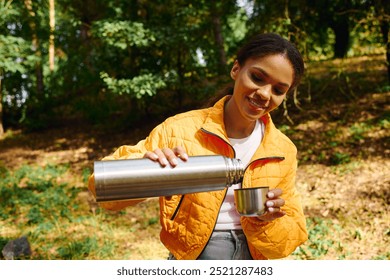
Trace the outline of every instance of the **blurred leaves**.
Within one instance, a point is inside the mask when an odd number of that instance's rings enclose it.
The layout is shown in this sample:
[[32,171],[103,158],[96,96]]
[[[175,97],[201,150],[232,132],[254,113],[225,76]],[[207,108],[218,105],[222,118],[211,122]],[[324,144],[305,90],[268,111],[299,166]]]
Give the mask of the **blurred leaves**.
[[165,87],[167,85],[162,78],[156,75],[149,74],[145,74],[140,76],[135,77],[132,79],[117,79],[111,78],[108,74],[103,72],[100,76],[106,84],[109,90],[116,94],[127,94],[139,99],[146,95],[153,96],[157,94],[157,90]]
[[[337,23],[341,21],[349,26],[342,36],[352,39],[342,46],[348,55],[377,54],[385,51],[381,29],[388,25],[387,4],[383,2],[363,1],[335,1],[331,2],[299,0],[295,1],[274,0],[241,2],[232,0],[187,2],[183,0],[135,1],[131,0],[99,1],[64,0],[56,1],[55,31],[51,35],[49,23],[49,8],[46,1],[40,0],[32,1],[29,9],[24,1],[0,0],[0,67],[4,73],[2,86],[3,118],[7,126],[41,129],[71,119],[85,119],[94,123],[110,119],[113,115],[122,123],[130,123],[147,115],[163,116],[189,108],[200,106],[229,81],[229,69],[234,61],[237,49],[243,42],[254,34],[265,32],[277,32],[294,42],[304,55],[307,62],[332,58],[339,39]],[[308,88],[318,82],[321,86],[318,94],[328,90],[335,80],[342,80],[347,86],[332,90],[348,98],[354,98],[356,94],[352,87],[357,79],[338,71],[338,65],[330,79],[310,80]],[[55,69],[49,68],[49,35],[54,36],[55,56]],[[155,104],[153,110],[145,109],[144,103]]]
[[154,36],[151,31],[146,29],[143,23],[127,21],[116,21],[112,22],[108,21],[99,21],[94,24],[93,33],[100,38],[109,45],[115,47],[119,48],[123,50],[133,46],[139,47],[143,47],[147,46],[152,42],[156,40]]

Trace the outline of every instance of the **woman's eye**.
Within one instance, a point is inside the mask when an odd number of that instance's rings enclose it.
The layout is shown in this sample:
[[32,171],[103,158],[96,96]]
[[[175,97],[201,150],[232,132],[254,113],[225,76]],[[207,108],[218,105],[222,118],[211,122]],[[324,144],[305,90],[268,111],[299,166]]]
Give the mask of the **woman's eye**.
[[[261,77],[263,76],[256,73],[251,73],[250,78],[251,76],[252,81],[256,82],[255,83],[263,85],[263,84],[268,83],[267,78]],[[279,96],[285,94],[286,92],[287,91],[283,88],[279,88],[279,86],[273,86],[273,91],[275,94]]]
[[254,74],[252,74],[251,77],[253,81],[258,82],[262,82],[263,80],[261,76]]
[[276,88],[274,88],[274,91],[276,95],[283,95],[285,92],[286,91]]

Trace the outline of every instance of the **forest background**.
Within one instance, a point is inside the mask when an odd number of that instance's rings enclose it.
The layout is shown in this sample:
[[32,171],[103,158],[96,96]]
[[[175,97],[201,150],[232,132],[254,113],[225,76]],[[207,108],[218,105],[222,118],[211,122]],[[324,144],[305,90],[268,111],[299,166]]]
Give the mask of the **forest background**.
[[124,144],[134,144],[147,135],[151,128],[167,117],[179,112],[202,107],[216,92],[229,83],[229,73],[237,47],[254,34],[262,32],[276,32],[295,43],[305,58],[306,74],[302,83],[272,115],[277,125],[298,146],[299,167],[296,186],[301,193],[309,231],[309,240],[288,258],[295,259],[390,259],[389,109],[390,84],[389,1],[381,0],[295,0],[234,1],[108,0],[0,0],[0,251],[11,240],[26,236],[32,251],[16,258],[31,259],[165,259],[168,253],[159,240],[158,202],[154,198],[119,212],[112,212],[100,209],[87,190],[86,183],[94,162]]

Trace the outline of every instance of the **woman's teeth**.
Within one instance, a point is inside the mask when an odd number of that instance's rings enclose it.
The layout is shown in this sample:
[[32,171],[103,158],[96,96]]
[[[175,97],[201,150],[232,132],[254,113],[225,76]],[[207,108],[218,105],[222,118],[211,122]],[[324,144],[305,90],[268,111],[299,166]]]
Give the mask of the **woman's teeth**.
[[266,109],[267,107],[262,104],[258,103],[254,100],[253,99],[249,99],[250,104],[252,104],[252,105],[261,109]]

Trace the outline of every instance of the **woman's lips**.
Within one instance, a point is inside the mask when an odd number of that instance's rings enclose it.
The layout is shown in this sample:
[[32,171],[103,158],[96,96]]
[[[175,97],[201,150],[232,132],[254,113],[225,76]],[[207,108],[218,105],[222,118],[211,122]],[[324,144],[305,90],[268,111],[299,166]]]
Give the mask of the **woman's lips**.
[[254,107],[259,110],[265,110],[269,107],[255,99],[251,98],[248,98],[249,103]]

